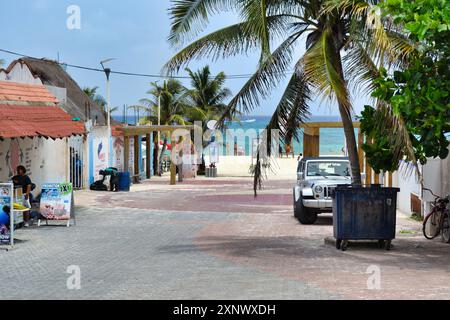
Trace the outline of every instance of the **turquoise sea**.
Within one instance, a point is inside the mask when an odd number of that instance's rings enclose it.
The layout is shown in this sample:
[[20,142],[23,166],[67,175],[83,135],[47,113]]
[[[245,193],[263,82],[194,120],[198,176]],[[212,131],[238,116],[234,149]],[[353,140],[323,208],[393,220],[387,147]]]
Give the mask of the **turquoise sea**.
[[[321,129],[320,142],[320,151],[321,155],[342,155],[342,149],[345,145],[344,129]],[[246,116],[242,118],[240,123],[234,123],[230,125],[230,129],[243,129],[244,131],[249,129],[260,130],[264,130],[270,120],[270,116]],[[336,122],[340,121],[340,116],[313,116],[308,122]],[[303,134],[302,130],[299,130],[299,141],[294,141],[294,151],[297,155],[303,151]],[[238,140],[238,145],[245,149],[246,154],[250,156],[251,145],[248,139],[242,138]]]
[[[320,144],[320,151],[321,155],[342,155],[342,150],[345,145],[344,133],[343,129],[321,129]],[[229,125],[229,129],[236,130],[240,129],[244,131],[250,130],[263,131],[270,120],[270,116],[243,116],[240,120],[240,122],[235,122]],[[245,155],[251,155],[252,142],[251,139],[244,137],[238,137],[237,142],[240,149],[245,150]],[[312,116],[309,122],[335,122],[340,121],[340,116]],[[303,152],[303,135],[302,130],[299,130],[300,141],[294,141],[294,152],[297,154]],[[231,153],[233,149],[234,141],[230,141]],[[118,121],[122,121],[124,119],[119,116],[114,118]],[[128,123],[132,124],[137,123],[129,118]]]

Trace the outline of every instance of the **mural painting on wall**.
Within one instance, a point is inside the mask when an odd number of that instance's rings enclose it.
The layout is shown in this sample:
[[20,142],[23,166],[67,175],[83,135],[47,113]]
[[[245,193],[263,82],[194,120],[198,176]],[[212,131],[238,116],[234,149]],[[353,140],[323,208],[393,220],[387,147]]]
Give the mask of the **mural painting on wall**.
[[8,178],[12,178],[16,173],[15,171],[16,171],[17,166],[22,165],[22,164],[24,160],[24,153],[22,149],[18,140],[16,139],[12,139],[9,147],[5,157],[5,162],[9,171],[8,172]]
[[17,166],[22,165],[26,167],[28,175],[33,177],[33,173],[35,170],[44,169],[45,165],[45,159],[39,152],[42,145],[42,139],[13,139],[0,142],[0,181],[9,181],[16,173]]
[[100,173],[99,175],[100,170],[102,170],[106,169],[108,165],[107,146],[106,139],[96,139],[94,142],[94,174],[95,180],[99,180],[100,178]]
[[124,151],[124,139],[121,137],[115,137],[114,140],[113,146],[114,150],[114,167],[118,169],[119,171],[123,171]]
[[[132,147],[130,148],[129,161],[129,169],[128,167],[129,172],[134,174],[134,148]],[[130,138],[130,146],[134,146],[134,138]]]

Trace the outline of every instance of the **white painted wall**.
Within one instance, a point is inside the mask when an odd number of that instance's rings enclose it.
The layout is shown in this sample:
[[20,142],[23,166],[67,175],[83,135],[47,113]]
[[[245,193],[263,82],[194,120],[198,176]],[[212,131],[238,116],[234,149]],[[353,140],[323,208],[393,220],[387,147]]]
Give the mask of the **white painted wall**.
[[50,139],[38,138],[28,139],[7,139],[0,142],[0,181],[3,182],[9,181],[15,173],[15,168],[19,165],[23,165],[27,168],[28,174],[33,182],[38,186],[33,193],[36,195],[40,192],[42,184],[49,183],[54,183],[67,182],[69,177],[67,171],[68,165],[68,148],[67,139],[59,139],[55,141]]
[[434,201],[434,197],[427,191],[422,192],[423,188],[431,189],[436,194],[440,196],[445,196],[450,194],[450,157],[444,160],[438,159],[429,159],[426,165],[419,167],[423,177],[423,187],[417,177],[415,170],[408,174],[410,168],[407,164],[403,164],[399,172],[395,173],[393,178],[394,186],[400,188],[401,190],[398,196],[398,206],[399,210],[406,214],[412,214],[411,209],[411,194],[417,195],[423,202],[423,207],[424,213],[430,212],[430,204]]
[[401,166],[399,171],[394,174],[393,179],[393,186],[401,189],[398,195],[398,209],[402,212],[409,215],[412,214],[411,207],[411,193],[421,198],[421,187],[420,182],[418,179],[416,170],[412,168],[410,164],[403,163]]

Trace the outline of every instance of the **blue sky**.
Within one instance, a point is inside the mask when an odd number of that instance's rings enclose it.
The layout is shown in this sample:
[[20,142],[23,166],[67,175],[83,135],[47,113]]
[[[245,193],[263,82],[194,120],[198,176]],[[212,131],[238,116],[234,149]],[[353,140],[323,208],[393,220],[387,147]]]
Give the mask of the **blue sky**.
[[[170,27],[170,20],[168,14],[169,0],[133,0],[127,1],[93,0],[15,0],[13,1],[2,1],[2,11],[8,13],[9,18],[0,20],[1,48],[22,53],[41,58],[57,59],[59,53],[60,62],[95,67],[99,67],[99,62],[107,58],[117,58],[110,65],[112,70],[151,74],[160,74],[162,66],[176,51],[166,41]],[[137,78],[112,75],[111,102],[113,106],[132,105],[144,97],[150,82],[157,79]],[[255,70],[259,55],[255,54],[247,57],[243,56],[216,62],[205,60],[192,63],[190,66],[193,70],[209,63],[214,74],[223,71],[227,74],[248,74]],[[68,71],[81,87],[90,86],[98,86],[101,94],[105,94],[105,78],[103,74],[69,68]],[[280,83],[279,87],[268,100],[262,102],[261,107],[254,111],[254,115],[268,115],[272,113],[283,91],[285,83]],[[69,16],[66,11],[69,5],[78,5],[81,10],[81,30],[70,30],[65,26]],[[337,109],[332,105],[313,101],[311,110],[314,115],[338,115]],[[230,14],[222,14],[213,18],[207,31],[235,22],[237,18]],[[244,80],[229,80],[226,85],[234,92],[238,91]],[[355,111],[359,113],[365,103],[361,98],[355,98]],[[0,59],[4,59],[8,63],[16,57],[0,53]]]

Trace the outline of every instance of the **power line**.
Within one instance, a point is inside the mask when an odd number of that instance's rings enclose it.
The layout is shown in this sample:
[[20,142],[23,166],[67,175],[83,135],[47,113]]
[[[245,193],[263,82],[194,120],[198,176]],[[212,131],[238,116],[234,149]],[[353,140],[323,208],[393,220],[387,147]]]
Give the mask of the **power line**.
[[[166,76],[154,74],[148,74],[128,72],[119,71],[115,71],[111,70],[111,74],[115,74],[125,76],[142,77],[149,78],[166,79],[170,78],[171,79],[188,80],[192,78],[188,76]],[[105,73],[103,69],[96,68],[66,63],[62,63],[58,61],[53,61],[63,67],[69,67],[88,71]],[[13,55],[27,58],[35,60],[43,60],[38,58],[24,54],[4,49],[0,49],[0,53],[1,52]],[[252,74],[238,74],[234,75],[229,75],[225,78],[232,80],[237,79],[248,79],[252,77]]]

